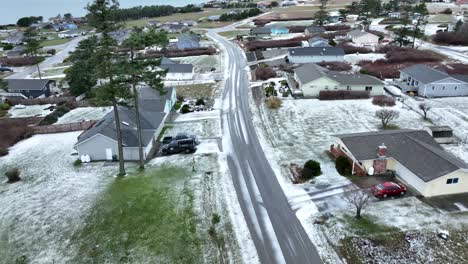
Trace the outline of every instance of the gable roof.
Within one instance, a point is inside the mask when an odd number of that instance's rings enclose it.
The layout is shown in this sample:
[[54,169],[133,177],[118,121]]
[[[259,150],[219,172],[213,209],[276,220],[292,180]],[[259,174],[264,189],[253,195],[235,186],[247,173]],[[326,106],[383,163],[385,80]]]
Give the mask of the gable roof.
[[304,29],[307,31],[313,33],[322,33],[326,31],[324,27],[318,26],[309,26]]
[[41,91],[46,89],[46,85],[51,82],[55,82],[54,80],[42,79],[5,79],[8,83],[8,90],[11,91],[21,90],[32,91]]
[[383,83],[378,79],[372,76],[363,74],[353,73],[342,73],[334,71],[331,71],[316,64],[310,63],[309,64],[305,64],[295,69],[294,71],[297,77],[303,85],[304,84],[313,81],[322,77],[326,77],[342,85],[382,85]]
[[163,69],[168,71],[168,73],[189,73],[193,72],[193,65],[191,64],[166,64],[159,66]]
[[454,75],[451,75],[449,76],[455,79],[459,80],[463,82],[468,83],[468,75],[452,74]]
[[177,64],[179,63],[166,57],[162,57],[161,61],[161,65],[176,64]]
[[449,77],[450,77],[447,73],[440,71],[423,64],[417,64],[400,70],[400,72],[404,73],[417,80],[425,84],[431,83],[437,81],[445,79]]
[[377,37],[378,37],[378,36],[369,32],[363,31],[365,30],[356,29],[354,30],[353,30],[347,33],[348,36],[353,37],[359,37],[367,35],[371,35]]
[[253,34],[271,34],[271,28],[267,27],[256,27],[254,28],[253,28],[249,31]]
[[311,48],[312,47],[332,47],[327,39],[324,39],[320,37],[313,37],[309,39],[308,42]]
[[344,51],[342,48],[332,47],[304,47],[302,48],[294,48],[288,49],[288,55],[291,56],[344,56]]
[[368,160],[377,159],[377,148],[383,144],[387,147],[387,157],[392,157],[425,182],[428,182],[460,169],[467,169],[468,165],[454,156],[443,150],[431,136],[425,130],[395,130],[391,131],[383,131],[347,134],[336,135],[346,146],[357,160]]

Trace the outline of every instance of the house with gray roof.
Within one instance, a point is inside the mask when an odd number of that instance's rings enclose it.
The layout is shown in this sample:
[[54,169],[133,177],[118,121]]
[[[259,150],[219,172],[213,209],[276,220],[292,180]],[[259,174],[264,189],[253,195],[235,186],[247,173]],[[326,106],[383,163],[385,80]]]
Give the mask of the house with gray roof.
[[345,54],[343,48],[333,47],[303,47],[301,48],[292,48],[288,49],[287,57],[290,63],[293,64],[318,63],[321,62],[344,61],[344,56]]
[[308,35],[319,34],[324,33],[326,31],[324,27],[320,26],[309,26],[305,28],[304,33]]
[[1,42],[5,44],[18,45],[22,44],[24,42],[24,38],[23,33],[19,32],[14,32],[10,34],[3,40]]
[[270,27],[256,27],[251,29],[250,30],[250,35],[252,36],[259,37],[270,36],[272,32],[272,31]]
[[391,131],[382,131],[336,135],[337,143],[331,146],[330,150],[334,156],[346,156],[353,164],[353,175],[357,171],[365,171],[369,175],[378,175],[390,171],[394,171],[400,181],[410,186],[422,195],[428,197],[433,196],[455,194],[468,192],[468,165],[439,146],[430,134],[423,130],[393,130]]
[[163,57],[161,61],[161,63],[160,68],[166,70],[166,73],[165,80],[169,81],[173,81],[192,80],[194,77],[194,66],[191,64],[181,64],[173,60],[171,60],[165,57]]
[[436,97],[468,96],[468,75],[451,75],[423,64],[417,64],[400,70],[400,77],[395,83],[401,88],[403,92],[408,93],[412,92],[420,96],[429,98]]
[[329,44],[329,40],[319,37],[315,37],[311,38],[307,41],[308,47],[333,47]]
[[8,86],[8,93],[20,93],[28,98],[40,98],[49,97],[51,94],[51,90],[56,87],[56,80],[40,79],[6,79]]
[[377,45],[379,42],[379,36],[376,35],[361,29],[356,29],[347,33],[347,37],[355,44],[364,46],[368,46]]
[[[172,88],[166,88],[164,94],[145,86],[139,88],[140,121],[142,130],[142,142],[145,158],[149,158],[155,139],[162,130],[166,119],[176,100],[176,91]],[[107,114],[93,126],[78,136],[78,142],[74,145],[80,156],[85,155],[89,155],[92,161],[108,160],[114,160],[118,159],[117,135],[114,112],[112,111]],[[118,111],[121,124],[122,139],[124,160],[129,161],[139,160],[138,137],[136,119],[136,113],[134,108],[130,107],[119,106]]]
[[384,83],[375,77],[368,75],[356,73],[344,73],[335,71],[331,71],[316,64],[305,64],[294,69],[294,77],[300,89],[302,90],[305,97],[318,97],[320,92],[326,90],[337,90],[360,91],[368,91],[370,96],[384,95]]
[[26,53],[26,48],[22,45],[18,45],[20,46],[15,46],[12,50],[6,51],[6,55],[8,58],[12,58],[21,57]]
[[182,49],[180,50],[187,49],[191,49],[200,48],[200,36],[193,34],[185,34],[177,37],[177,41],[176,45],[177,49]]

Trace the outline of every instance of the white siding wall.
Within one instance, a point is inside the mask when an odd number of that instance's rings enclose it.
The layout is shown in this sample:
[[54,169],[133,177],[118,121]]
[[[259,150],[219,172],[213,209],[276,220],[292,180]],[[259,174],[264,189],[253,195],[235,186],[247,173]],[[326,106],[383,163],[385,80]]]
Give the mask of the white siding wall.
[[420,94],[425,97],[443,97],[464,96],[468,96],[468,84],[463,84],[465,83],[450,81],[452,82],[439,83],[435,83],[429,84],[424,86],[423,90],[420,90]]
[[[453,172],[442,177],[436,179],[432,181],[427,184],[426,191],[424,194],[427,197],[440,195],[444,195],[460,193],[468,193],[468,172],[460,170],[456,170],[458,171]],[[458,183],[454,184],[447,184],[447,179],[451,178],[458,178]]]
[[335,56],[290,56],[288,55],[289,62],[293,64],[297,64],[314,63],[318,63],[324,61],[328,62],[333,61],[344,61],[344,57],[343,55]]
[[167,73],[165,79],[166,80],[178,80],[176,81],[185,80],[192,80],[194,76],[194,73],[192,72],[190,73]]
[[377,45],[378,43],[379,37],[371,34],[366,34],[366,35],[352,38],[352,42],[359,45]]
[[80,156],[83,155],[89,155],[92,161],[106,160],[106,149],[111,148],[113,155],[118,155],[117,144],[115,140],[109,138],[99,134],[79,144],[76,148]]
[[427,183],[422,180],[399,162],[397,162],[396,167],[396,172],[399,178],[405,183],[420,193],[420,194],[425,195],[426,190],[427,186]]

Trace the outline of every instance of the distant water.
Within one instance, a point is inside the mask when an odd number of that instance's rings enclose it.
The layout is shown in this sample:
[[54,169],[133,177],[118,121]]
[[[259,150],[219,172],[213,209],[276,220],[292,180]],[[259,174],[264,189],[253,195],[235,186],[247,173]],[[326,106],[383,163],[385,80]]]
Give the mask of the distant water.
[[[86,14],[86,10],[84,8],[90,0],[0,0],[0,24],[15,24],[20,17],[29,16],[42,16],[46,19],[59,14],[70,13],[74,16],[82,16]],[[198,4],[208,1],[206,0],[120,0],[120,7],[130,7],[142,5],[164,5],[183,6],[189,4]]]

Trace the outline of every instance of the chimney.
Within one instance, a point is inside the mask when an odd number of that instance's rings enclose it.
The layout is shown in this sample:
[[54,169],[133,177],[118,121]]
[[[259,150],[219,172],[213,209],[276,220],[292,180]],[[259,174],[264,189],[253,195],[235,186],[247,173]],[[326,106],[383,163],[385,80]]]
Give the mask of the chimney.
[[377,156],[380,158],[385,158],[387,154],[387,148],[384,143],[381,143],[383,144],[378,147]]

